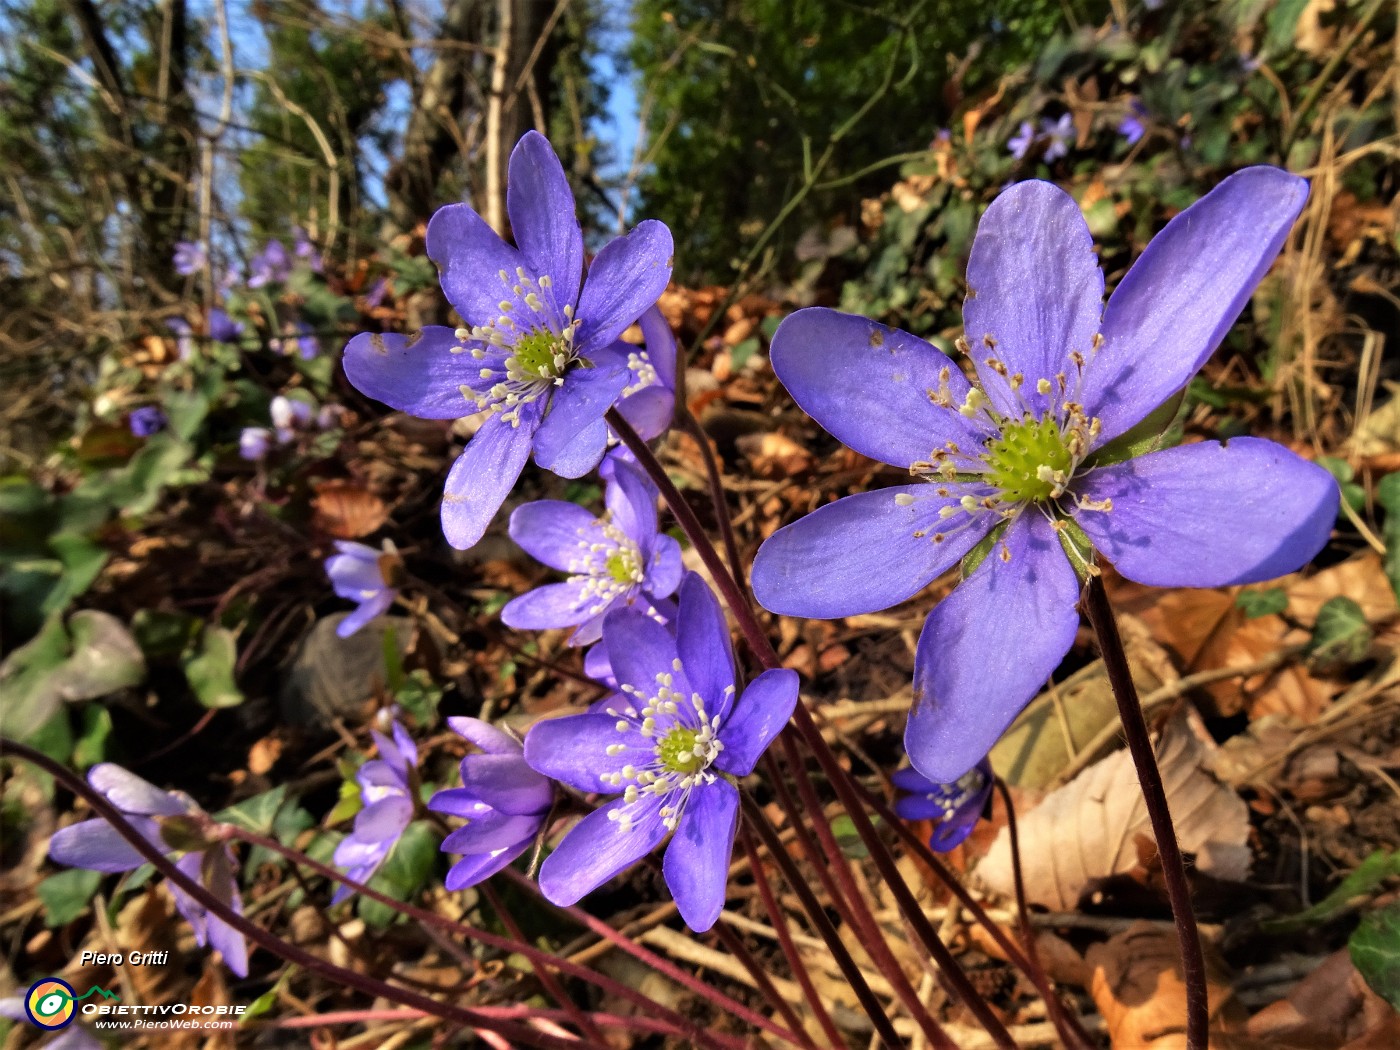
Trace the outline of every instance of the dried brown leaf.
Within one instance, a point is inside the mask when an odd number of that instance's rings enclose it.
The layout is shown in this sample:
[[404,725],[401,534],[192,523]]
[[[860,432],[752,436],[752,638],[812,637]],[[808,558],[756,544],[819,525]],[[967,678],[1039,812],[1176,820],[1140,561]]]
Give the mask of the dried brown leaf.
[[337,539],[356,539],[366,536],[380,528],[388,518],[388,509],[384,501],[356,483],[347,481],[328,481],[317,486],[317,491],[312,503],[314,513],[312,526]]
[[1286,998],[1268,1006],[1250,1018],[1245,1027],[1247,1034],[1273,1047],[1303,1050],[1380,1050],[1400,1045],[1400,1015],[1367,985],[1352,963],[1346,949],[1340,949],[1296,986]]

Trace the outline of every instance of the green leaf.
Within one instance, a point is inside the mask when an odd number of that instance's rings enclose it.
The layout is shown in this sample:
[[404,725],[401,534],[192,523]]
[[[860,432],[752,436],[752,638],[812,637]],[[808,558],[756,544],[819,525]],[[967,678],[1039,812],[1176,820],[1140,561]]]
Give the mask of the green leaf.
[[184,668],[187,679],[198,700],[204,707],[214,709],[238,706],[245,699],[235,682],[234,675],[237,653],[234,633],[226,628],[211,624],[205,628],[198,653],[185,659]]
[[71,869],[56,874],[41,881],[35,889],[45,911],[45,923],[50,929],[66,925],[85,911],[101,883],[102,873],[81,869]]
[[1383,535],[1386,549],[1384,561],[1384,570],[1395,594],[1400,598],[1400,473],[1391,473],[1382,479],[1376,487],[1376,500],[1386,511]]
[[[1365,489],[1354,481],[1354,471],[1350,464],[1340,458],[1323,456],[1317,458],[1316,463],[1331,473],[1338,483],[1342,498],[1353,510],[1360,511],[1364,510],[1366,503]],[[1345,512],[1339,508],[1339,517],[1345,517]]]
[[1349,953],[1353,963],[1371,988],[1396,1008],[1400,1010],[1400,900],[1366,916],[1348,942]]
[[1288,596],[1282,588],[1271,588],[1264,590],[1250,590],[1242,591],[1237,595],[1235,604],[1244,611],[1247,618],[1251,619],[1283,613],[1288,607]]
[[1380,850],[1371,854],[1322,900],[1305,910],[1294,915],[1260,922],[1260,929],[1267,934],[1290,934],[1324,923],[1350,911],[1371,897],[1388,877],[1400,875],[1400,851],[1391,852]]
[[831,829],[838,845],[844,855],[853,859],[864,859],[869,856],[869,852],[855,827],[853,820],[848,815],[842,814],[831,821]]
[[107,743],[111,735],[113,727],[110,713],[107,708],[100,705],[87,705],[81,711],[81,726],[73,749],[72,762],[78,769],[85,770],[107,758]]
[[1311,642],[1311,657],[1314,662],[1322,664],[1342,664],[1358,662],[1365,657],[1372,639],[1372,631],[1360,606],[1352,599],[1342,596],[1337,596],[1327,601],[1319,610]]
[[214,814],[216,819],[264,835],[272,834],[279,809],[286,800],[287,785],[281,785],[273,789],[247,799]]
[[75,599],[87,591],[108,560],[108,552],[85,535],[71,530],[58,533],[49,539],[49,546],[58,557],[62,568],[62,573],[54,588],[45,599],[41,611],[45,614],[62,611]]
[[172,661],[180,657],[193,641],[201,625],[201,619],[185,613],[142,609],[135,614],[132,621],[132,632],[148,661]]
[[[399,901],[408,901],[426,883],[438,855],[439,840],[425,821],[415,821],[407,827],[387,859],[369,883],[372,888]],[[359,916],[369,925],[376,928],[387,926],[397,915],[392,909],[377,902],[361,898],[358,903]]]

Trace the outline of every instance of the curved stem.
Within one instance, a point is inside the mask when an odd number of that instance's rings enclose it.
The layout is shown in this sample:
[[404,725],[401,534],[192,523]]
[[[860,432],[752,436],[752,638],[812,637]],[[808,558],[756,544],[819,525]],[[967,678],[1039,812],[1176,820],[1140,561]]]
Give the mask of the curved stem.
[[1177,933],[1186,993],[1186,1034],[1188,1050],[1206,1050],[1208,1041],[1209,1008],[1205,964],[1182,855],[1175,833],[1164,787],[1112,608],[1100,575],[1091,575],[1081,596],[1081,604],[1095,635],[1114,694],[1127,743],[1137,771],[1156,844]]
[[731,517],[728,511],[727,499],[717,458],[703,427],[687,406],[680,405],[676,414],[681,424],[693,437],[700,449],[708,480],[711,501],[715,508],[722,541],[731,572],[740,591],[747,596],[737,539]]

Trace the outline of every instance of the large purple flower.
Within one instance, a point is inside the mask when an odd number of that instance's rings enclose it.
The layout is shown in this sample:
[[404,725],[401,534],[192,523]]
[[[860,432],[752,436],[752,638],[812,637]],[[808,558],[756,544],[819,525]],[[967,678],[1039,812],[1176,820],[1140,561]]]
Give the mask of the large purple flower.
[[617,462],[606,490],[604,516],[597,517],[575,503],[551,500],[533,502],[517,508],[511,516],[509,534],[531,556],[550,567],[571,574],[566,582],[545,585],[512,600],[501,611],[502,622],[519,629],[578,628],[570,638],[570,645],[587,645],[601,638],[603,619],[610,611],[640,603],[650,607],[675,592],[683,572],[680,546],[672,537],[658,533],[656,491],[634,466]]
[[336,541],[335,545],[338,553],[326,559],[325,568],[337,596],[356,602],[358,607],[341,621],[336,632],[339,637],[348,638],[389,609],[397,598],[398,590],[390,580],[402,566],[389,540],[381,550],[354,541]]
[[482,412],[490,414],[448,474],[441,516],[447,540],[460,549],[479,541],[533,450],[536,463],[564,477],[579,477],[596,467],[607,445],[607,427],[602,417],[632,379],[626,352],[615,343],[620,334],[656,302],[671,273],[672,238],[665,225],[650,219],[601,249],[583,281],[583,242],[570,189],[557,157],[544,137],[531,131],[519,142],[510,159],[507,207],[518,248],[508,247],[468,205],[448,205],[435,214],[427,230],[428,253],[440,268],[443,291],[465,322],[463,328],[428,327],[413,336],[363,333],[347,345],[343,364],[352,383],[365,394],[421,418],[450,419]]
[[740,802],[733,778],[746,776],[788,720],[798,699],[798,675],[787,669],[766,670],[736,699],[735,671],[728,630],[718,602],[700,577],[692,573],[681,584],[676,635],[635,609],[618,610],[607,617],[604,632],[621,692],[603,712],[575,715],[536,723],[525,738],[525,758],[535,770],[585,792],[622,793],[618,798],[583,818],[545,861],[540,872],[540,889],[554,904],[570,905],[635,862],[673,833],[662,868],[681,915],[691,929],[702,932],[712,927],[723,907]]
[[[413,776],[418,760],[416,746],[406,730],[396,721],[391,721],[392,740],[372,728],[371,733],[381,757],[364,763],[356,774],[364,807],[356,816],[354,829],[337,847],[333,859],[337,866],[345,869],[348,876],[358,882],[367,883],[392,850],[411,820],[414,812]],[[340,885],[332,899],[333,906],[349,897],[353,891],[347,885]]]
[[[168,853],[185,850],[175,864],[182,873],[203,885],[239,915],[243,912],[234,874],[236,866],[227,846],[213,841],[195,849],[198,825],[207,819],[195,802],[183,792],[162,790],[115,764],[100,763],[88,772],[89,783],[126,816],[147,840]],[[56,831],[50,841],[49,858],[60,864],[107,873],[131,871],[147,862],[106,820],[93,819]],[[247,946],[244,936],[172,884],[169,888],[179,911],[191,923],[197,944],[216,948],[231,971],[242,978],[248,974]]]
[[985,758],[957,780],[949,783],[934,783],[911,766],[897,771],[891,777],[894,787],[909,793],[897,799],[893,806],[895,813],[906,820],[930,820],[936,822],[929,844],[932,849],[942,852],[952,850],[969,836],[980,817],[993,788],[994,777],[990,762]]
[[534,842],[552,806],[553,790],[548,779],[529,768],[522,754],[522,745],[506,733],[477,718],[451,717],[446,720],[452,729],[482,750],[464,758],[459,766],[463,787],[438,791],[427,804],[430,810],[463,818],[467,824],[448,835],[441,845],[442,852],[464,855],[449,871],[444,884],[452,892],[477,884],[505,867]]
[[1272,442],[1245,437],[1158,450],[1124,461],[1108,445],[1182,390],[1220,341],[1280,249],[1308,194],[1305,181],[1275,168],[1241,170],[1166,225],[1102,306],[1103,281],[1086,224],[1073,199],[1051,184],[1029,180],[1003,191],[981,220],[969,260],[964,342],[981,385],[971,385],[957,365],[925,341],[859,317],[816,308],[786,318],[772,342],[772,367],[799,405],[838,438],[866,456],[909,469],[919,482],[846,497],[776,532],[759,550],[752,578],[757,599],[773,612],[808,617],[840,617],[883,609],[910,598],[992,534],[992,550],[929,616],[919,642],[906,746],[915,767],[935,782],[954,782],[978,761],[1059,663],[1076,635],[1079,579],[1060,537],[1078,530],[1127,578],[1153,586],[1214,586],[1266,580],[1297,569],[1316,554],[1328,538],[1339,495],[1330,474]]

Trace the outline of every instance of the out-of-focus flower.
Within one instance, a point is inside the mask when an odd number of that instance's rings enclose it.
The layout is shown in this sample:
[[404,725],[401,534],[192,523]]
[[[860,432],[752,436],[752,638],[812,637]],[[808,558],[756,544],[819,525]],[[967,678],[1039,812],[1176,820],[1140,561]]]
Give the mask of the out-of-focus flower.
[[979,223],[968,266],[962,349],[971,357],[980,385],[926,341],[861,318],[814,307],[787,317],[772,340],[771,365],[798,404],[835,436],[864,455],[909,469],[919,482],[838,499],[777,532],[759,550],[753,572],[754,594],[772,612],[803,617],[843,617],[887,608],[913,596],[990,536],[988,553],[929,615],[916,652],[913,707],[904,739],[913,766],[935,783],[954,782],[975,765],[1060,663],[1078,631],[1079,574],[1061,539],[1082,536],[1125,577],[1146,585],[1211,587],[1268,580],[1300,568],[1326,544],[1339,500],[1336,482],[1326,471],[1273,442],[1245,437],[1160,449],[1130,458],[1119,439],[1181,391],[1218,345],[1278,253],[1307,197],[1307,182],[1276,168],[1256,167],[1237,172],[1179,215],[1150,243],[1103,306],[1103,280],[1089,230],[1075,200],[1049,182],[1022,181],[998,195]]
[[308,402],[279,395],[272,399],[269,408],[269,415],[279,443],[286,444],[295,438],[297,431],[306,429],[312,420],[313,408]]
[[1018,160],[1023,159],[1035,141],[1037,136],[1034,127],[1030,121],[1024,121],[1020,124],[1017,134],[1008,140],[1007,147],[1012,156]]
[[1066,112],[1056,120],[1043,119],[1041,125],[1041,134],[1050,140],[1044,152],[1044,160],[1049,163],[1066,156],[1078,137],[1072,115]]
[[1150,118],[1149,112],[1140,100],[1134,99],[1130,102],[1128,112],[1124,115],[1117,126],[1117,131],[1125,140],[1128,146],[1133,146],[1142,138],[1146,130],[1147,122]]
[[990,761],[985,758],[956,781],[949,783],[935,783],[910,766],[894,773],[891,779],[895,787],[909,794],[897,799],[893,806],[895,813],[906,820],[929,820],[937,822],[930,837],[930,848],[941,852],[953,849],[968,837],[979,819],[992,790],[994,780]]
[[523,757],[522,745],[504,732],[477,718],[449,717],[446,723],[457,733],[481,749],[481,753],[468,755],[460,762],[461,787],[438,791],[427,804],[430,810],[461,818],[467,822],[442,841],[442,852],[463,856],[449,871],[444,884],[451,892],[477,884],[505,867],[526,850],[536,838],[552,806],[553,792],[549,779],[531,769]]
[[309,238],[304,228],[297,226],[293,230],[294,242],[294,252],[296,257],[305,261],[311,270],[316,273],[321,273],[323,269],[323,258]]
[[165,414],[158,406],[142,406],[133,410],[128,419],[128,426],[130,431],[134,436],[143,438],[153,435],[164,428],[167,422]]
[[466,323],[463,328],[427,327],[413,337],[367,333],[356,336],[345,349],[344,364],[348,378],[363,393],[417,417],[448,419],[484,412],[490,413],[449,473],[442,508],[444,534],[453,547],[468,548],[480,539],[533,451],[536,463],[564,477],[579,477],[596,467],[607,448],[608,429],[603,417],[630,381],[626,353],[615,346],[619,335],[657,301],[671,274],[672,239],[665,225],[649,220],[602,248],[583,278],[583,243],[573,198],[560,162],[543,136],[529,131],[512,152],[506,205],[519,248],[508,247],[468,205],[448,205],[434,214],[427,231],[428,253],[440,268],[443,291]]
[[328,558],[324,564],[337,596],[357,602],[359,606],[340,623],[336,631],[341,638],[349,637],[388,609],[396,599],[399,558],[390,541],[386,540],[381,549],[350,541],[337,541],[335,547],[339,553]]
[[682,569],[680,545],[671,537],[659,533],[655,490],[635,468],[618,462],[605,492],[606,512],[599,518],[573,502],[550,500],[527,503],[512,512],[509,535],[533,558],[570,576],[566,582],[546,585],[513,599],[501,611],[502,621],[513,628],[537,630],[576,626],[570,645],[587,645],[601,638],[603,619],[610,611],[640,603],[647,606],[672,594],[681,581]]
[[382,305],[388,293],[389,287],[388,277],[379,277],[364,295],[364,305],[368,308],[373,309]]
[[250,274],[247,284],[250,289],[260,288],[270,283],[284,282],[291,273],[291,260],[285,247],[280,241],[272,240],[250,261]]
[[244,325],[232,319],[227,312],[219,308],[212,308],[209,314],[208,329],[210,337],[220,342],[227,343],[233,343],[237,341],[244,331]]
[[192,358],[195,352],[195,346],[192,327],[183,318],[176,317],[167,319],[165,323],[167,328],[177,335],[177,352],[179,360],[186,361]]
[[[175,865],[183,874],[204,886],[236,914],[243,914],[234,874],[236,866],[228,846],[218,842],[201,842],[199,828],[208,818],[189,796],[179,791],[163,791],[143,779],[112,763],[99,763],[88,772],[88,782],[131,821],[144,838],[168,854],[182,853]],[[91,819],[55,832],[50,842],[49,856],[55,863],[107,873],[128,872],[147,862],[105,819]],[[210,945],[221,952],[225,965],[240,977],[248,976],[247,949],[245,937],[171,883],[169,888],[181,913],[190,923],[199,946]]]
[[662,870],[683,919],[693,931],[708,931],[723,910],[739,804],[738,790],[730,778],[747,776],[790,717],[798,698],[798,675],[787,668],[766,670],[738,697],[728,628],[717,600],[699,575],[689,573],[681,585],[676,635],[633,608],[609,614],[603,631],[620,691],[603,711],[536,722],[526,737],[525,758],[535,770],[585,792],[620,793],[620,797],[581,819],[541,866],[539,885],[546,898],[559,905],[572,904],[643,857],[670,835]]
[[[333,858],[335,865],[345,869],[350,879],[366,884],[388,856],[410,822],[414,813],[413,774],[418,762],[416,746],[404,727],[395,720],[390,722],[391,738],[372,728],[371,733],[380,758],[363,763],[356,775],[364,807],[356,816],[353,831],[338,845]],[[351,888],[341,884],[332,898],[332,906],[351,896]]]
[[270,449],[273,437],[272,431],[264,427],[246,427],[241,432],[239,442],[239,454],[243,459],[256,462],[264,459]]
[[175,246],[173,257],[173,266],[176,272],[183,276],[188,276],[203,269],[207,264],[208,260],[206,248],[203,243],[184,241],[178,241]]

